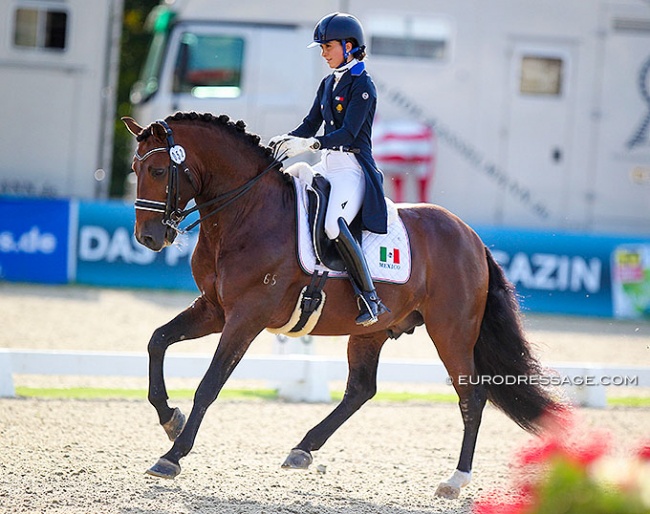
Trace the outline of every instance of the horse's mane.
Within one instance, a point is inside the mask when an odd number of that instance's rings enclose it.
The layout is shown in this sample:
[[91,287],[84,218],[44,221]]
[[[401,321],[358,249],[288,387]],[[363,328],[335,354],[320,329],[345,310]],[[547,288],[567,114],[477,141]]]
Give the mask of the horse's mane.
[[[247,132],[245,122],[241,120],[234,122],[228,116],[224,114],[216,116],[210,113],[182,112],[178,112],[165,118],[165,122],[178,121],[197,121],[214,125],[225,129],[264,155],[268,157],[272,156],[272,149],[260,144],[261,139],[258,135]],[[142,131],[137,137],[138,142],[142,141],[150,137],[152,133],[150,125]]]

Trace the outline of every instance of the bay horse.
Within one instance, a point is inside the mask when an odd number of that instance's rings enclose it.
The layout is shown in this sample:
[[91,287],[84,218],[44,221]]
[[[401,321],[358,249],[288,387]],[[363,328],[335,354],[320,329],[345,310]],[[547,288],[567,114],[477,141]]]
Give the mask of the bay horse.
[[[193,198],[201,217],[198,241],[191,260],[192,275],[201,293],[196,300],[171,321],[155,330],[148,344],[149,364],[148,398],[173,445],[147,472],[152,475],[172,479],[180,473],[180,459],[190,452],[203,417],[256,336],[265,329],[283,327],[291,315],[299,294],[310,278],[300,267],[296,257],[296,194],[269,148],[260,144],[260,137],[247,132],[243,121],[233,122],[225,115],[177,113],[144,128],[128,117],[121,118],[138,143],[132,166],[137,178],[135,236],[138,242],[156,252],[173,243],[179,229],[178,224],[192,209],[185,208]],[[470,480],[474,450],[484,405],[488,399],[527,431],[539,431],[543,414],[559,410],[561,405],[537,382],[519,380],[510,386],[486,376],[538,376],[542,371],[523,332],[515,291],[479,237],[466,223],[445,209],[431,204],[398,204],[398,213],[410,236],[412,274],[404,284],[377,283],[378,293],[390,310],[369,328],[354,323],[357,307],[349,281],[331,278],[325,285],[327,300],[311,335],[349,335],[347,353],[349,372],[344,398],[325,419],[309,430],[284,461],[282,467],[304,469],[312,463],[313,455],[344,422],[375,394],[380,350],[388,338],[412,332],[415,327],[425,325],[459,397],[464,430],[457,468],[449,479],[440,484],[435,494],[453,499]],[[195,393],[193,406],[187,420],[178,408],[170,408],[163,373],[163,360],[168,347],[177,342],[213,334],[222,333],[215,354]]]

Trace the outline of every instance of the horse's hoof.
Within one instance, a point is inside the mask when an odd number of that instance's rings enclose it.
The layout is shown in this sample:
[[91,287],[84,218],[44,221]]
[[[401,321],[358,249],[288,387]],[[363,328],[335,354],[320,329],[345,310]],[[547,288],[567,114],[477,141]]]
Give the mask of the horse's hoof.
[[446,499],[456,499],[459,497],[461,488],[464,487],[470,483],[472,477],[471,472],[464,472],[459,470],[455,470],[453,475],[447,480],[440,483],[436,491],[435,495]]
[[180,435],[183,430],[185,425],[186,419],[185,415],[181,412],[179,408],[175,408],[172,416],[170,420],[162,425],[170,441],[175,441],[178,436]]
[[172,479],[179,475],[181,471],[181,468],[179,464],[176,464],[165,458],[160,458],[155,465],[146,471],[146,474],[157,477],[162,478],[168,479]]
[[441,497],[447,499],[457,499],[460,494],[460,488],[451,484],[441,482],[438,487],[435,494],[437,497]]
[[292,449],[290,453],[282,465],[282,468],[289,469],[307,469],[313,461],[313,457],[310,453],[296,448],[297,449]]

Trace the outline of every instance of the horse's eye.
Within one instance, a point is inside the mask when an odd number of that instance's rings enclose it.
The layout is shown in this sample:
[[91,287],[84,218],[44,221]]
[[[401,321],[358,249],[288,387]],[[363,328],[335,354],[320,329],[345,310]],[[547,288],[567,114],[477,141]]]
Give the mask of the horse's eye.
[[166,172],[167,171],[166,168],[151,168],[150,171],[151,176],[154,177],[154,178],[163,176]]

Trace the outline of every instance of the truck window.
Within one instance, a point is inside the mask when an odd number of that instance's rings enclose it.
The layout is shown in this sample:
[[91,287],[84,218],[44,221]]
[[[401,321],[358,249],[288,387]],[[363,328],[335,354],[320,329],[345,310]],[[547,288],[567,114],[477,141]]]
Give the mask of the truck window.
[[373,18],[369,19],[368,26],[370,34],[370,52],[373,56],[404,57],[433,61],[444,61],[449,60],[450,44],[452,29],[450,20],[445,17],[419,16],[404,15],[400,16],[388,16],[378,15]]
[[67,12],[57,9],[19,7],[15,10],[13,40],[14,45],[18,47],[26,47],[42,49],[52,49],[63,50],[66,46],[67,18],[68,18]]
[[170,27],[175,17],[174,12],[160,5],[152,10],[147,19],[146,23],[147,27],[153,34],[151,43],[147,57],[141,72],[140,78],[133,85],[130,94],[130,99],[133,104],[139,104],[147,102],[158,90],[161,70],[169,36]]
[[534,55],[524,55],[521,60],[520,93],[526,95],[539,95],[558,96],[562,94],[562,88],[563,60],[559,58]]
[[244,43],[243,38],[221,35],[208,35],[186,32],[182,35],[181,42],[175,66],[173,91],[177,93],[188,93],[197,98],[238,98],[241,94],[242,70],[243,63]]

